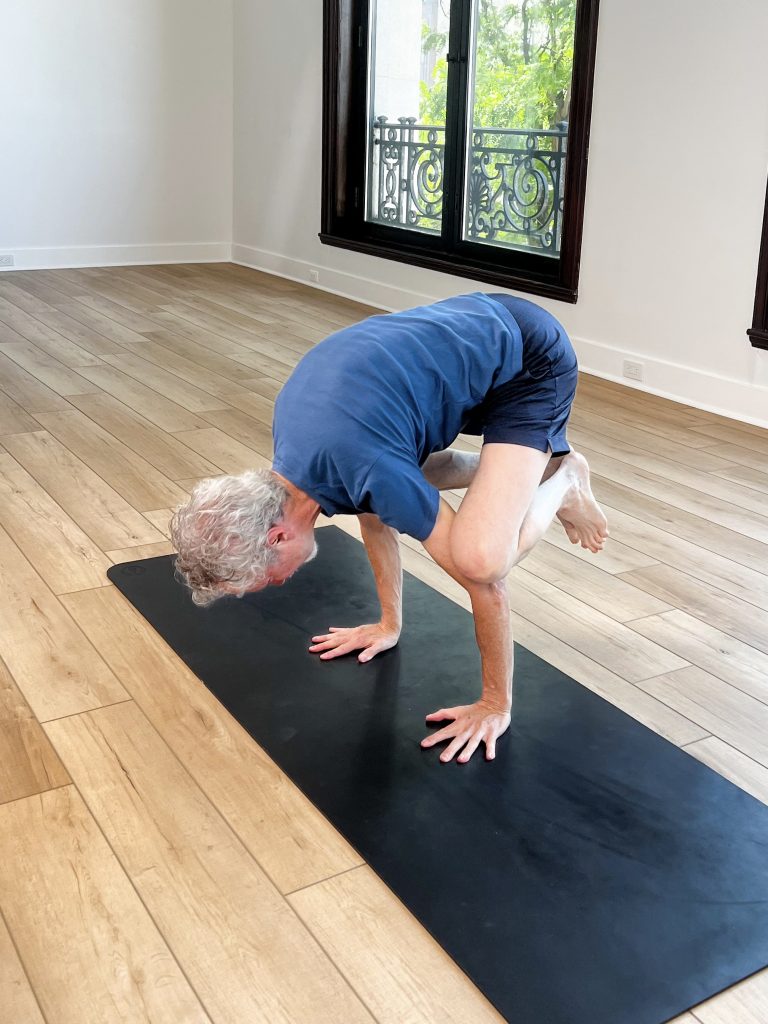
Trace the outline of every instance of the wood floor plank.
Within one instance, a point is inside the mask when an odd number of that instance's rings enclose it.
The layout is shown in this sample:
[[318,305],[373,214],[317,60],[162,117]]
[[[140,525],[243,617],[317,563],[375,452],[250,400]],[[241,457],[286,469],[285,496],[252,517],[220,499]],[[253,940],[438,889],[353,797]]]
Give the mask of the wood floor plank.
[[[226,401],[228,395],[240,392],[247,393],[247,389],[228,378],[217,373],[208,367],[201,366],[190,358],[180,355],[175,351],[148,338],[140,345],[135,346],[135,354],[157,367],[162,366],[188,384],[207,394]],[[200,412],[214,411],[204,409]]]
[[711,736],[686,746],[686,751],[764,803],[768,804],[768,768],[764,767],[716,737]]
[[167,540],[152,544],[109,551],[105,553],[113,564],[119,564],[124,562],[135,561],[168,555],[174,553],[174,549],[172,544]]
[[138,511],[176,504],[185,499],[184,492],[150,463],[97,424],[82,412],[74,410],[68,412],[40,414],[36,417],[44,428]]
[[719,738],[764,766],[768,768],[768,745],[765,738],[768,733],[768,707],[764,704],[720,679],[694,666],[689,667],[638,683],[644,690],[695,722],[712,735]]
[[227,407],[221,400],[211,394],[192,385],[174,372],[170,372],[145,359],[139,353],[143,350],[136,346],[134,351],[104,357],[104,361],[192,413],[199,413]]
[[114,588],[98,591],[83,592],[65,597],[66,607],[119,676],[143,712],[282,892],[292,891],[360,864],[361,859],[168,647]]
[[576,427],[569,434],[578,448],[597,452],[678,484],[688,489],[701,492],[708,497],[713,497],[736,506],[763,515],[765,511],[765,503],[762,497],[740,483],[722,479],[719,475],[692,468],[687,464],[658,456],[634,445],[616,442],[592,431]]
[[335,967],[222,818],[135,705],[130,703],[48,724],[48,733],[127,873],[191,983],[216,1022],[229,1024],[261,1019],[279,1024],[362,1022],[373,1024],[373,1019]]
[[706,451],[726,459],[730,462],[750,467],[757,466],[765,470],[768,452],[756,452],[740,444],[730,443],[719,443],[707,448]]
[[69,615],[4,530],[0,529],[0,653],[24,697],[40,722],[127,699],[127,693]]
[[31,1024],[45,1024],[41,1011],[4,921],[0,917],[0,1006],[8,1023]]
[[17,364],[0,350],[0,387],[9,398],[28,413],[63,410],[69,408],[67,401]]
[[[662,562],[712,585],[742,600],[768,610],[768,577],[765,573],[733,561],[729,556],[730,552],[726,546],[722,552],[711,550],[700,543],[692,543],[642,519],[643,509],[634,509],[638,515],[630,515],[604,504],[611,531],[608,549],[618,539],[627,545],[654,557],[656,564]],[[699,539],[703,542],[705,531],[701,530]]]
[[0,346],[0,351],[37,379],[62,397],[73,395],[92,393],[98,390],[97,386],[47,353],[28,342],[5,343]]
[[[609,455],[625,451],[623,447],[640,450],[648,455],[669,459],[698,470],[711,471],[727,468],[730,464],[728,460],[711,453],[709,449],[696,448],[653,433],[636,426],[632,426],[609,419],[592,411],[589,404],[581,405],[577,398],[569,422],[569,432],[575,428],[591,439],[590,447]],[[601,446],[610,441],[610,448]]]
[[763,971],[701,1005],[695,1008],[695,1018],[701,1024],[764,1024],[768,1019],[768,971]]
[[[545,535],[543,543],[554,546],[573,557],[581,564],[596,565],[604,572],[614,575],[657,563],[658,559],[643,551],[628,546],[616,538],[612,531],[610,539],[603,551],[597,556],[577,545],[573,545],[559,522],[555,521]],[[443,495],[450,503],[450,496]],[[609,517],[609,529],[613,528]]]
[[106,572],[109,562],[98,547],[52,498],[42,486],[9,454],[1,454],[0,459],[0,523],[55,594],[107,585]]
[[81,296],[79,300],[60,305],[61,315],[82,326],[94,340],[92,344],[99,347],[91,349],[101,355],[117,354],[144,339],[138,328],[152,329],[157,326],[155,322],[138,315],[99,296]]
[[98,367],[89,367],[83,368],[84,375],[100,388],[163,430],[170,432],[182,430],[189,430],[206,425],[204,421],[186,409],[112,366],[105,365]]
[[[170,539],[169,524],[173,511],[172,507],[147,511],[143,514],[152,524],[166,539]],[[131,549],[122,549],[126,551]]]
[[4,439],[5,446],[12,455],[102,550],[156,542],[163,539],[127,501],[84,463],[47,432],[10,435]]
[[217,468],[173,437],[110,395],[89,395],[74,399],[72,404],[94,422],[145,460],[168,479],[172,480],[195,475],[216,475]]
[[[764,494],[768,494],[768,471],[754,468],[753,466],[732,465],[728,468],[717,471],[713,474]],[[766,467],[768,470],[768,460],[765,460]]]
[[271,428],[274,415],[274,402],[260,395],[246,391],[229,394],[227,398],[227,403],[262,423],[267,427]]
[[678,609],[642,619],[630,623],[631,628],[709,673],[715,675],[739,689],[768,704],[768,655],[748,644]]
[[212,425],[224,433],[257,452],[266,459],[271,461],[273,457],[273,448],[272,431],[266,424],[249,416],[240,410],[228,409],[204,414],[204,418]]
[[[91,324],[107,337],[111,337],[108,321],[124,328],[133,335],[141,335],[146,331],[155,329],[157,322],[154,318],[145,317],[123,305],[98,294],[86,292],[80,287],[72,300],[73,308],[65,310],[79,319],[80,311],[77,307],[85,307],[98,315],[98,319],[92,320]],[[138,338],[122,334],[112,339],[121,344],[129,344]]]
[[256,468],[271,469],[271,461],[214,426],[204,429],[177,433],[175,436],[194,451],[202,455],[220,469],[222,474],[239,474]]
[[380,1024],[450,1024],[485,1024],[502,1024],[502,1017],[422,926],[368,867],[361,867],[290,895],[289,901],[362,998]]
[[244,387],[272,401],[274,401],[282,388],[283,384],[281,382],[266,376],[248,378],[242,382]]
[[237,326],[220,316],[203,311],[185,302],[162,303],[163,311],[185,320],[196,326],[215,334],[235,341],[240,345],[255,352],[259,352],[283,365],[289,370],[298,361],[298,356],[286,349],[272,344],[255,333],[253,329]]
[[39,430],[39,425],[35,419],[7,395],[0,391],[0,435]]
[[713,449],[719,442],[741,447],[763,456],[768,455],[768,430],[762,430],[758,433],[751,429],[734,421],[731,426],[715,425],[700,425],[694,428],[694,432],[698,435],[711,440]]
[[58,1024],[81,1024],[92,1019],[114,1024],[172,1024],[210,1021],[74,787],[65,787],[39,796],[0,806],[0,899],[9,927],[45,1016]]
[[[23,798],[68,784],[70,779],[42,728],[36,719],[4,663],[0,659],[0,803]],[[0,1008],[2,1004],[2,984],[0,980]],[[0,955],[0,972],[2,959]]]
[[631,682],[635,682],[683,667],[687,662],[650,641],[639,642],[638,635],[628,627],[599,612],[548,583],[530,574],[520,574],[511,580],[508,588],[512,610],[576,647],[595,661]]
[[[26,340],[70,368],[85,365],[91,365],[99,363],[99,356],[86,345],[80,345],[81,335],[87,335],[86,329],[52,307],[19,288],[14,288],[12,294],[16,302],[27,300],[28,309],[12,313],[5,322],[15,324],[18,338],[13,340]],[[0,306],[0,316],[6,307]]]
[[621,575],[625,580],[683,611],[763,652],[768,654],[768,633],[765,628],[766,616],[764,611],[671,567],[660,564]]
[[[636,427],[672,441],[693,447],[706,448],[711,447],[704,436],[686,428],[679,418],[633,407],[626,404],[626,398],[609,398],[601,397],[593,401],[601,416],[629,427]],[[582,377],[580,377],[579,390],[583,391]]]
[[215,333],[191,321],[164,310],[160,310],[152,315],[156,323],[154,331],[145,333],[147,338],[152,338],[157,331],[163,331],[171,334],[175,337],[185,338],[202,348],[220,356],[233,358],[242,354],[248,355],[249,350],[233,339]]
[[597,404],[602,404],[608,401],[616,402],[628,409],[632,409],[644,416],[658,417],[663,416],[678,426],[684,428],[690,424],[699,422],[706,413],[677,401],[588,373],[580,373],[579,384],[580,390],[593,396]]
[[[254,372],[251,368],[239,363],[230,355],[224,355],[205,346],[187,336],[159,328],[144,335],[146,341],[157,344],[165,350],[170,350],[181,358],[190,360],[196,365],[236,384],[243,383],[251,378]],[[248,351],[237,346],[235,352],[247,353]]]
[[282,382],[286,380],[292,371],[292,367],[258,351],[254,350],[249,351],[241,347],[241,351],[231,354],[231,358],[250,369],[250,375],[265,375]]
[[615,510],[620,510],[636,519],[696,545],[711,553],[722,554],[731,561],[759,572],[767,563],[768,545],[721,526],[706,518],[704,512],[697,513],[687,512],[660,498],[650,496],[607,477],[593,475],[592,482],[596,496],[601,503]]
[[611,575],[602,569],[600,555],[592,562],[580,561],[573,555],[550,544],[539,544],[512,573],[511,579],[522,573],[529,573],[543,580],[618,622],[625,622],[647,615],[653,615],[669,610],[672,606],[638,589],[617,576]]
[[670,476],[662,476],[606,456],[582,445],[581,450],[587,458],[594,473],[664,502],[764,544],[768,544],[768,517],[694,488],[674,481]]

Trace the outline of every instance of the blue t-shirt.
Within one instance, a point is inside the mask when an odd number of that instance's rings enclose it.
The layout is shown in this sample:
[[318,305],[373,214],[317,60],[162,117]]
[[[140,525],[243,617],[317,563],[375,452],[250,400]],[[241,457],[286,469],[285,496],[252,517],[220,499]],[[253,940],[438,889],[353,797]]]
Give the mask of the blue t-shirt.
[[434,530],[440,495],[419,469],[430,453],[447,448],[454,441],[468,415],[494,387],[515,377],[522,370],[522,337],[515,318],[499,302],[480,292],[397,313],[372,317],[329,336],[303,357],[277,397],[273,423],[275,454],[272,468],[317,501],[325,514],[370,512],[402,533],[424,540]]

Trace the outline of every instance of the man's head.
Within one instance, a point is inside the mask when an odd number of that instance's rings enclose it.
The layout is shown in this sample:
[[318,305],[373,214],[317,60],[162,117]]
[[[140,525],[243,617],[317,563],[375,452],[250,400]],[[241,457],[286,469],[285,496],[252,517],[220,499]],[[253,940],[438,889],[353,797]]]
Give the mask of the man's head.
[[203,480],[196,485],[187,503],[176,510],[171,522],[171,535],[178,554],[176,565],[177,575],[191,588],[193,601],[199,605],[206,605],[227,594],[238,596],[262,589],[271,584],[280,585],[316,553],[313,527],[301,517],[292,515],[290,495],[286,487],[277,475],[267,470],[257,470],[238,475]]

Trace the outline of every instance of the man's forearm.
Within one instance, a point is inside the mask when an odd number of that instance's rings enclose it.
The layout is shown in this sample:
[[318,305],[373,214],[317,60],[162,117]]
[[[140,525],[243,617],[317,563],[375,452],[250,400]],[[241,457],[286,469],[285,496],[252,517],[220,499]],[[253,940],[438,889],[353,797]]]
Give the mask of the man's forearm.
[[497,711],[507,711],[511,708],[513,677],[514,647],[511,632],[508,597],[505,582],[489,584],[464,584],[470,596],[475,623],[475,634],[481,656],[482,668],[482,701]]
[[376,583],[376,587],[381,607],[381,620],[383,625],[399,632],[402,626],[402,568],[398,535],[396,531],[384,524],[374,515],[362,514],[359,518],[363,538]]
[[425,548],[435,561],[454,579],[463,586],[470,596],[475,622],[475,633],[482,660],[483,701],[498,710],[508,710],[511,705],[513,670],[513,648],[508,599],[505,582],[486,584],[476,583],[470,580],[459,571],[452,558],[450,547],[450,533],[455,513],[445,502],[441,501],[435,530],[424,543]]

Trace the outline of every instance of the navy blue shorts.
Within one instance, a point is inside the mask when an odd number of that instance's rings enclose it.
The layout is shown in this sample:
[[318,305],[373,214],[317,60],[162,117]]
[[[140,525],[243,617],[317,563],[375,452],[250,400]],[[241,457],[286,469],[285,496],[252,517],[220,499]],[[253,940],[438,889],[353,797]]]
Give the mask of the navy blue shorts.
[[532,302],[507,295],[491,294],[491,298],[499,302],[511,313],[521,330],[523,341],[523,371],[513,379],[494,387],[479,406],[472,410],[462,429],[462,433],[483,436],[484,442],[517,444],[557,455],[567,454],[570,450],[566,435],[566,427],[576,390],[578,373],[577,359],[566,332],[553,316]]

